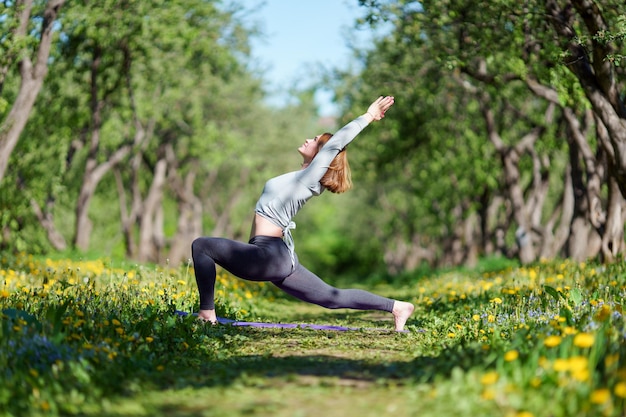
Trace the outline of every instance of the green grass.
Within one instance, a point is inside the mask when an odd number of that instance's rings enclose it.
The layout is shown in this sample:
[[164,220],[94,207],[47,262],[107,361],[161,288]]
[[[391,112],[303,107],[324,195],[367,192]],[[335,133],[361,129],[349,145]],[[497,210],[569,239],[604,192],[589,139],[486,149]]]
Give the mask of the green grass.
[[203,325],[192,317],[181,318],[173,314],[176,309],[192,311],[197,302],[193,272],[188,266],[175,271],[151,266],[115,267],[102,261],[40,260],[24,255],[0,263],[0,307],[3,313],[0,329],[0,415],[161,416],[444,416],[623,416],[626,393],[626,327],[622,313],[626,294],[626,268],[621,264],[605,266],[560,262],[521,267],[508,264],[497,267],[416,274],[414,281],[404,276],[401,284],[369,282],[367,288],[383,295],[413,301],[417,308],[406,333],[394,333],[391,316],[387,313],[324,309],[292,300],[267,285],[244,282],[220,273],[218,281],[218,314],[245,320],[340,325],[370,330],[341,332],[300,329],[272,329]]

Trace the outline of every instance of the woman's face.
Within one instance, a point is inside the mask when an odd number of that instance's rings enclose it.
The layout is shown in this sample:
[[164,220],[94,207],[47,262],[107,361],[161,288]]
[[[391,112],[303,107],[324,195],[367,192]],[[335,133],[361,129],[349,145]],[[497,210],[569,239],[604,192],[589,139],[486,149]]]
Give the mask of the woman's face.
[[319,135],[312,139],[306,139],[305,143],[301,145],[298,149],[298,151],[302,156],[305,162],[309,162],[314,158],[318,151],[318,144],[317,142],[320,136]]

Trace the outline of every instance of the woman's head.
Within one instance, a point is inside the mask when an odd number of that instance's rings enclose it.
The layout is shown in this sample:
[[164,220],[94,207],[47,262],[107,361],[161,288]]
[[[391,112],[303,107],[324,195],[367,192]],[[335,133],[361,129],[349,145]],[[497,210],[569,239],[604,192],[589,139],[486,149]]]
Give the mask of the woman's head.
[[[325,188],[334,193],[342,193],[352,188],[351,172],[347,156],[347,152],[344,147],[332,161],[327,171],[320,181],[320,182]],[[317,152],[324,146],[333,135],[330,133],[324,133],[316,138]]]

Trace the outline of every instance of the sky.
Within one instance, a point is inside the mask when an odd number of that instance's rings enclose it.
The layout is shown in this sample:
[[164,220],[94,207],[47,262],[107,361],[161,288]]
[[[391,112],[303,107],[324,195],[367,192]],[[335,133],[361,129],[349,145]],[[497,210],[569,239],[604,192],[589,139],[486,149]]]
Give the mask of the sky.
[[[358,0],[255,0],[250,2],[250,6],[259,6],[252,15],[252,20],[258,23],[264,35],[261,39],[255,39],[252,43],[252,54],[260,68],[265,70],[266,78],[270,84],[270,104],[280,106],[286,102],[286,91],[293,86],[307,87],[306,75],[322,66],[328,68],[347,68],[353,59],[348,43],[349,38],[359,45],[364,44],[371,35],[368,31],[353,29],[356,19],[365,13],[365,9],[358,6]],[[320,107],[320,116],[336,115],[336,109],[331,103],[331,93],[321,91],[316,96],[316,101]]]

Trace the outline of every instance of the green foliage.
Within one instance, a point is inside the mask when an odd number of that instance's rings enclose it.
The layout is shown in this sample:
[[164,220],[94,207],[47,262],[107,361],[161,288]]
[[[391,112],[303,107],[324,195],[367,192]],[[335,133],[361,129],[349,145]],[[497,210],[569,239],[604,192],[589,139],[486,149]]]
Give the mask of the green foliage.
[[[132,145],[130,155],[117,166],[123,194],[110,173],[99,182],[90,216],[94,224],[92,250],[121,257],[125,252],[119,217],[120,196],[145,198],[154,181],[154,166],[171,151],[163,200],[165,239],[177,234],[181,184],[171,178],[193,178],[192,194],[202,202],[204,234],[218,233],[243,240],[247,238],[251,208],[267,178],[298,167],[297,144],[318,132],[312,90],[296,92],[293,105],[273,110],[263,105],[264,87],[260,75],[249,69],[249,38],[257,33],[239,18],[245,6],[239,1],[68,1],[62,9],[46,81],[28,125],[11,160],[8,176],[0,186],[3,236],[2,249],[42,253],[50,249],[32,211],[31,201],[50,208],[64,237],[71,240],[78,193],[83,181],[94,132],[100,140],[94,161],[103,164],[121,146]],[[382,123],[367,129],[350,150],[356,190],[346,198],[323,197],[301,215],[297,241],[305,263],[322,276],[364,276],[383,273],[386,252],[393,252],[398,240],[415,247],[423,245],[440,257],[446,250],[440,242],[460,236],[459,225],[474,216],[494,198],[507,196],[500,159],[486,134],[480,99],[487,97],[504,144],[513,146],[529,129],[542,125],[546,104],[532,95],[523,82],[531,78],[558,91],[560,103],[582,111],[590,106],[578,80],[565,65],[564,45],[547,24],[544,3],[501,0],[478,4],[470,1],[360,0],[365,15],[360,22],[384,27],[368,50],[358,51],[360,74],[338,74],[336,95],[347,108],[343,122],[361,113],[373,96],[395,94],[396,104]],[[9,65],[9,78],[1,83],[0,118],[10,106],[17,86],[14,62],[36,41],[37,18],[45,2],[37,2],[28,39],[13,39],[10,31],[16,27],[14,2],[1,2],[0,66]],[[534,152],[548,163],[550,194],[543,213],[547,219],[558,205],[568,158],[562,126],[555,122],[535,145]],[[601,5],[611,31],[591,34],[577,23],[578,41],[590,54],[601,45],[610,53],[603,57],[618,66],[622,62],[624,33],[623,2],[613,0]],[[492,222],[504,228],[510,247],[515,228],[505,206]],[[525,154],[520,161],[522,187],[531,186],[533,161]],[[140,146],[134,140],[143,133],[147,136]],[[102,111],[94,120],[94,108]]]
[[[530,131],[539,126],[546,130],[531,150],[519,155],[520,185],[528,199],[534,181],[545,180],[550,184],[546,202],[542,209],[541,227],[556,214],[565,191],[562,186],[569,158],[567,141],[558,108],[549,124],[545,119],[547,102],[530,91],[526,82],[532,80],[557,92],[560,104],[581,113],[591,106],[578,78],[567,61],[569,42],[555,33],[544,3],[532,1],[522,4],[506,0],[476,4],[470,1],[428,1],[400,0],[384,2],[361,0],[365,10],[364,24],[385,28],[386,35],[377,37],[371,50],[361,52],[363,71],[356,76],[343,74],[337,96],[347,95],[353,110],[365,106],[369,96],[382,93],[395,95],[397,103],[367,142],[359,167],[368,173],[371,207],[379,225],[379,237],[384,240],[401,238],[406,243],[436,241],[440,253],[444,242],[467,239],[460,230],[477,212],[486,228],[473,230],[473,237],[491,238],[489,228],[496,225],[504,231],[507,251],[516,250],[512,237],[516,227],[505,210],[487,219],[484,211],[498,198],[509,199],[509,190],[500,158],[486,130],[483,109],[488,108],[494,116],[494,129],[505,148],[513,147]],[[589,33],[585,22],[576,15],[575,6],[570,4],[578,42],[593,60],[601,59],[616,62],[613,57],[623,52],[623,3],[611,1],[594,10],[611,32]],[[621,71],[615,70],[616,80],[605,80],[606,84],[621,83]],[[595,135],[591,133],[587,139],[594,150],[597,146]],[[601,51],[609,51],[610,56],[604,56]]]

